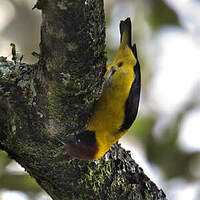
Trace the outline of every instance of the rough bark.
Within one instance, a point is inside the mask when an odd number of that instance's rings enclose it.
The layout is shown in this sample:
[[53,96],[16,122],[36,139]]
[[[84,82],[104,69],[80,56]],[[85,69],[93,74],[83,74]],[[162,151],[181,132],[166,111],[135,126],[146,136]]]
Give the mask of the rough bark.
[[165,194],[144,174],[142,169],[136,164],[129,154],[117,144],[113,146],[109,152],[100,160],[93,162],[83,162],[76,160],[71,160],[66,153],[62,151],[63,147],[54,137],[54,135],[64,140],[67,135],[82,131],[90,115],[94,101],[98,98],[101,87],[103,72],[106,61],[104,49],[105,49],[105,24],[103,2],[102,0],[39,0],[35,7],[42,10],[41,41],[40,45],[41,51],[39,62],[34,65],[23,64],[10,62],[1,57],[0,61],[0,148],[8,153],[8,155],[20,163],[31,176],[35,178],[38,183],[54,200],[75,199],[148,199],[165,199]]

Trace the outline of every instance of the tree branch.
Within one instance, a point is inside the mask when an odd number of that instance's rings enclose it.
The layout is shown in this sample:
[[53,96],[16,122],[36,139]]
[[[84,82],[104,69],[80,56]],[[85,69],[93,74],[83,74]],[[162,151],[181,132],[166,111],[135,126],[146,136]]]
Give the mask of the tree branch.
[[67,135],[77,133],[82,131],[90,115],[93,103],[99,94],[101,87],[103,72],[106,61],[104,49],[105,49],[105,23],[103,5],[103,0],[56,0],[52,1],[48,0],[39,0],[35,7],[42,9],[41,42],[40,46],[41,48],[40,60],[37,64],[33,65],[13,63],[1,58],[0,62],[0,148],[5,151],[14,159],[24,167],[29,173],[52,198],[57,200],[70,199],[165,199],[165,194],[155,186],[137,165],[128,153],[117,144],[113,146],[103,159],[93,162],[83,162],[76,160],[72,160],[62,151],[63,147],[53,136],[55,135],[64,139]]

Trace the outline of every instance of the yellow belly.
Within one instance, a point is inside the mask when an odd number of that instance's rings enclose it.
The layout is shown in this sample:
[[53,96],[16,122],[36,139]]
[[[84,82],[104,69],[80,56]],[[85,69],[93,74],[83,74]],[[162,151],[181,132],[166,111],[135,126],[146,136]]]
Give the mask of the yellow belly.
[[97,154],[95,159],[100,158],[107,151],[108,151],[111,146],[118,141],[118,139],[127,131],[121,132],[118,131],[123,123],[125,115],[125,104],[127,99],[129,95],[130,89],[134,78],[133,71],[133,66],[127,66],[127,69],[119,68],[113,75],[110,80],[104,87],[102,95],[98,102],[96,103],[93,116],[91,118],[87,126],[88,129],[95,132],[99,150]]

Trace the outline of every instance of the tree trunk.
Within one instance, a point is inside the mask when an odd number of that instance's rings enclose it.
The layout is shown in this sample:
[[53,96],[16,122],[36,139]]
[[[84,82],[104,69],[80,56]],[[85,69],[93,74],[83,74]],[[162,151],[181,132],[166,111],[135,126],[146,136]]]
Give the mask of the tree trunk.
[[41,51],[38,63],[34,65],[22,64],[18,62],[15,64],[2,57],[0,59],[0,148],[8,153],[8,155],[22,165],[25,169],[54,200],[75,199],[98,199],[102,200],[131,199],[165,199],[165,194],[144,174],[142,169],[138,166],[128,153],[117,144],[113,146],[109,152],[100,160],[92,162],[73,160],[63,151],[63,146],[55,139],[54,135],[63,140],[67,135],[81,132],[86,124],[91,112],[94,101],[99,97],[102,81],[103,73],[106,61],[105,54],[105,20],[104,15],[103,0],[39,0],[35,7],[42,10],[41,40],[40,47]]

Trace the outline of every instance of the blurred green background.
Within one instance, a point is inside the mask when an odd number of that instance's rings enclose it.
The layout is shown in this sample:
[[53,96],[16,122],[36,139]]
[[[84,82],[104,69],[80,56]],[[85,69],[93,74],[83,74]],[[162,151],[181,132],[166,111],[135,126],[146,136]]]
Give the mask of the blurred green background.
[[[195,0],[110,0],[105,1],[106,27],[106,39],[108,62],[112,61],[119,43],[119,31],[118,27],[120,20],[131,16],[133,28],[133,39],[137,44],[138,51],[142,72],[142,93],[139,114],[137,119],[127,134],[120,141],[127,150],[131,150],[132,156],[140,165],[148,176],[160,187],[164,190],[169,199],[178,200],[199,200],[200,194],[200,105],[200,68],[199,64],[200,52],[200,40],[199,36],[200,30],[200,2]],[[41,13],[37,10],[31,10],[35,2],[26,0],[0,0],[0,56],[6,56],[10,59],[11,50],[10,43],[15,43],[18,51],[24,54],[24,62],[34,63],[37,60],[30,54],[34,51],[39,52]],[[15,162],[9,159],[5,152],[0,151],[0,200],[7,200],[9,199],[22,200],[51,199],[38,186],[32,178]]]

